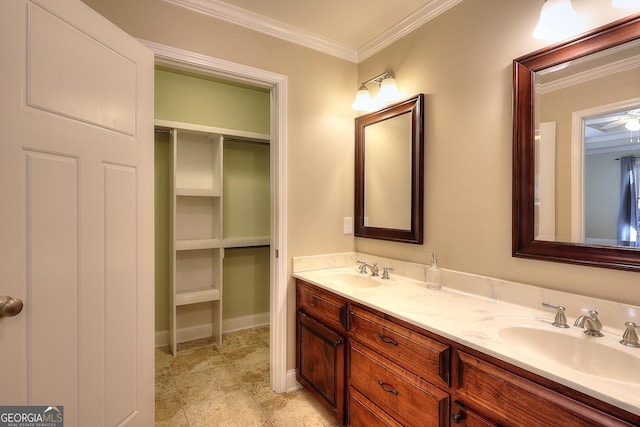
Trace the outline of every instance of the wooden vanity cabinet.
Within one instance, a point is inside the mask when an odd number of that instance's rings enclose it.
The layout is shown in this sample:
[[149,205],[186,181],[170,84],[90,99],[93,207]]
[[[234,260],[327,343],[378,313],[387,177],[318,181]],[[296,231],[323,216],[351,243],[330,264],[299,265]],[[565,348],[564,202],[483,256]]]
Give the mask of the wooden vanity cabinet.
[[354,427],[399,426],[533,427],[546,426],[578,427],[595,426],[640,426],[640,417],[582,393],[383,313],[299,280],[297,284],[297,380],[335,412],[338,421]]
[[345,373],[347,314],[348,306],[346,300],[312,285],[301,281],[297,281],[296,292],[296,380],[315,396],[325,407],[335,414],[336,418],[340,423],[344,423],[345,415],[346,371]]
[[[533,381],[534,374],[522,376],[501,367],[485,359],[473,356],[458,349],[455,353],[456,378],[452,392],[457,399],[452,412],[452,421],[462,425],[475,425],[525,426],[560,425],[564,427],[609,426],[632,426],[637,424],[629,423],[598,409],[603,403],[589,397],[581,402],[563,393],[561,389],[556,391]],[[567,388],[561,387],[567,392],[571,391]]]
[[499,425],[493,421],[479,414],[456,400],[453,404],[451,415],[451,419],[452,425],[455,425],[467,427],[498,427]]

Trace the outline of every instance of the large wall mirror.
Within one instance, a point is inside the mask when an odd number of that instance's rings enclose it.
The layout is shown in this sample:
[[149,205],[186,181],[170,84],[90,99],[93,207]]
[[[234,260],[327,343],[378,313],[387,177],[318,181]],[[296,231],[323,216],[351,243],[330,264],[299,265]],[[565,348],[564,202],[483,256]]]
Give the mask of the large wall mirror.
[[355,236],[419,244],[423,244],[423,208],[424,146],[423,123],[424,95],[420,94],[407,100],[356,118],[355,123]]
[[561,43],[514,60],[513,196],[513,256],[610,268],[640,271],[640,238],[638,234],[640,222],[640,113],[640,16],[636,15],[602,27],[576,39]]

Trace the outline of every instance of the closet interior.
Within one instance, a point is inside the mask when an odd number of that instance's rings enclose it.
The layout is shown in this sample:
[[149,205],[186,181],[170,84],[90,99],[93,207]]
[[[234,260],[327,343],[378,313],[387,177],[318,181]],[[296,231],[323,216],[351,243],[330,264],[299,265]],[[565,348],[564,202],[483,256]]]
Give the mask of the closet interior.
[[211,336],[221,346],[222,333],[269,324],[270,249],[270,186],[269,91],[164,68],[156,68],[156,134],[156,340],[159,345],[169,344],[174,355],[178,343]]

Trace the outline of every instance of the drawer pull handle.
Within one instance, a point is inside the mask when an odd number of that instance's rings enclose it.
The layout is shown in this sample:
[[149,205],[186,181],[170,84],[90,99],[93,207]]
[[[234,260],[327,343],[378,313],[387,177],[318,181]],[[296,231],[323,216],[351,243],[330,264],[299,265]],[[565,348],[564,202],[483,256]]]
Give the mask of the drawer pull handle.
[[378,380],[379,385],[380,385],[385,392],[391,393],[395,395],[398,395],[398,391],[394,389],[387,384],[380,380]]
[[385,336],[384,335],[379,333],[378,336],[384,343],[391,344],[395,346],[399,345],[398,344],[398,342]]

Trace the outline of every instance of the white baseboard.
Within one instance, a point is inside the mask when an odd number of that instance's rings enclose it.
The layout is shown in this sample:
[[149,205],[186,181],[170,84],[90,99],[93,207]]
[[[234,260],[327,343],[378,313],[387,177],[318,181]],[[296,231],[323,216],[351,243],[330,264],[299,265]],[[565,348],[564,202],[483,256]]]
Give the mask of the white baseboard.
[[155,347],[161,347],[168,346],[169,344],[169,333],[168,329],[163,331],[156,331],[155,334]]
[[257,327],[267,325],[269,325],[270,321],[270,312],[264,312],[250,315],[232,318],[223,320],[222,328],[222,332],[225,333]]
[[[227,319],[223,320],[222,332],[226,333],[260,326],[269,325],[270,321],[270,314],[267,312]],[[212,328],[211,324],[206,324],[187,328],[178,329],[176,333],[176,338],[178,343],[209,337],[212,335]],[[169,345],[169,331],[156,331],[155,336],[155,346],[158,347]]]
[[301,384],[297,382],[296,377],[296,371],[297,370],[294,369],[287,371],[286,378],[286,387],[285,392],[288,393],[293,392],[297,390],[302,388]]

